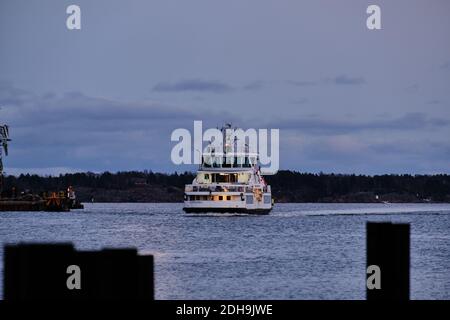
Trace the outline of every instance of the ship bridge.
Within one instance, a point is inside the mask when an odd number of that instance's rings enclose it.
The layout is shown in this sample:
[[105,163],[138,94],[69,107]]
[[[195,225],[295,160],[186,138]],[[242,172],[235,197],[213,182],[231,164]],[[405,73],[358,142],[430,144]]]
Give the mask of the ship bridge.
[[202,162],[200,166],[200,170],[205,169],[234,169],[247,170],[256,167],[258,160],[258,153],[216,153],[212,152],[210,153],[204,153],[202,156]]

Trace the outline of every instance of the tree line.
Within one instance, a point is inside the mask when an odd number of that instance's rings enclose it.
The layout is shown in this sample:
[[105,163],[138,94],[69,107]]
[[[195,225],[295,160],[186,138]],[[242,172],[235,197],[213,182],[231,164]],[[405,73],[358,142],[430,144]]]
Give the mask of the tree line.
[[[271,186],[274,199],[279,202],[379,202],[383,201],[392,202],[450,202],[450,175],[445,174],[431,175],[413,175],[405,174],[401,175],[391,174],[371,176],[367,175],[325,174],[304,173],[295,171],[283,170],[274,175],[264,177]],[[114,173],[106,172],[98,174],[89,172],[83,173],[70,173],[57,176],[44,176],[25,174],[18,176],[7,176],[3,178],[3,184],[2,197],[11,196],[13,189],[15,194],[30,193],[39,194],[43,192],[64,190],[69,186],[73,186],[79,195],[80,200],[87,201],[94,197],[102,201],[119,202],[124,201],[139,202],[182,201],[184,185],[191,183],[196,174],[190,172],[176,173],[158,173],[150,171],[128,171]]]

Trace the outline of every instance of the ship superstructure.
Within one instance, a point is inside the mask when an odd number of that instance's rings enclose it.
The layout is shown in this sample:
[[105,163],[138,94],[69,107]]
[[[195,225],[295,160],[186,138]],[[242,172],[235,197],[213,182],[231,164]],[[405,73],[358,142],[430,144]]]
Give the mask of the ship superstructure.
[[187,213],[205,213],[210,212],[233,213],[247,213],[266,214],[271,211],[273,204],[271,193],[271,187],[265,181],[261,173],[258,162],[258,152],[250,152],[247,144],[240,150],[236,150],[236,142],[231,135],[227,133],[232,125],[228,124],[221,129],[223,136],[223,142],[221,150],[210,144],[201,155],[201,163],[196,177],[191,184],[185,186],[184,203],[183,210]]

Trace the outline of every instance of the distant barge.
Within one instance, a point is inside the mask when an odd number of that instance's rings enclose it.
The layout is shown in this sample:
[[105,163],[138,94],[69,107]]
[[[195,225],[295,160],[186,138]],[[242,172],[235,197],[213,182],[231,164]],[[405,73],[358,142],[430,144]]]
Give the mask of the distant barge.
[[18,198],[6,198],[0,199],[0,211],[43,211],[60,212],[69,211],[72,209],[82,209],[85,207],[76,198],[73,189],[69,187],[67,194],[64,192],[52,192],[48,197],[45,193],[43,197],[36,195],[28,194]]
[[47,208],[45,200],[35,201],[12,200],[11,200],[0,200],[0,211],[46,211]]
[[0,200],[0,212],[11,211],[37,211],[60,212],[69,211],[72,209],[82,209],[85,207],[80,203],[75,206],[72,206],[67,203],[54,204],[50,204],[45,200],[34,201],[16,200]]

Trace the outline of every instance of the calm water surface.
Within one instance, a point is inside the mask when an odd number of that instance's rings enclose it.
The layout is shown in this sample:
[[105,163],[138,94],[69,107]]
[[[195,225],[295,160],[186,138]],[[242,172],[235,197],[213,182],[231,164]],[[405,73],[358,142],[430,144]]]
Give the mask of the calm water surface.
[[22,212],[0,213],[0,269],[3,268],[3,244],[21,242],[73,242],[77,249],[100,249],[106,247],[136,247],[141,254],[153,254],[155,258],[155,282],[157,299],[365,299],[365,222],[371,221],[411,222],[411,298],[416,299],[450,299],[450,204],[277,204],[271,214],[266,216],[232,215],[187,215],[181,212],[181,204],[87,204],[86,209],[67,213],[32,213]]

